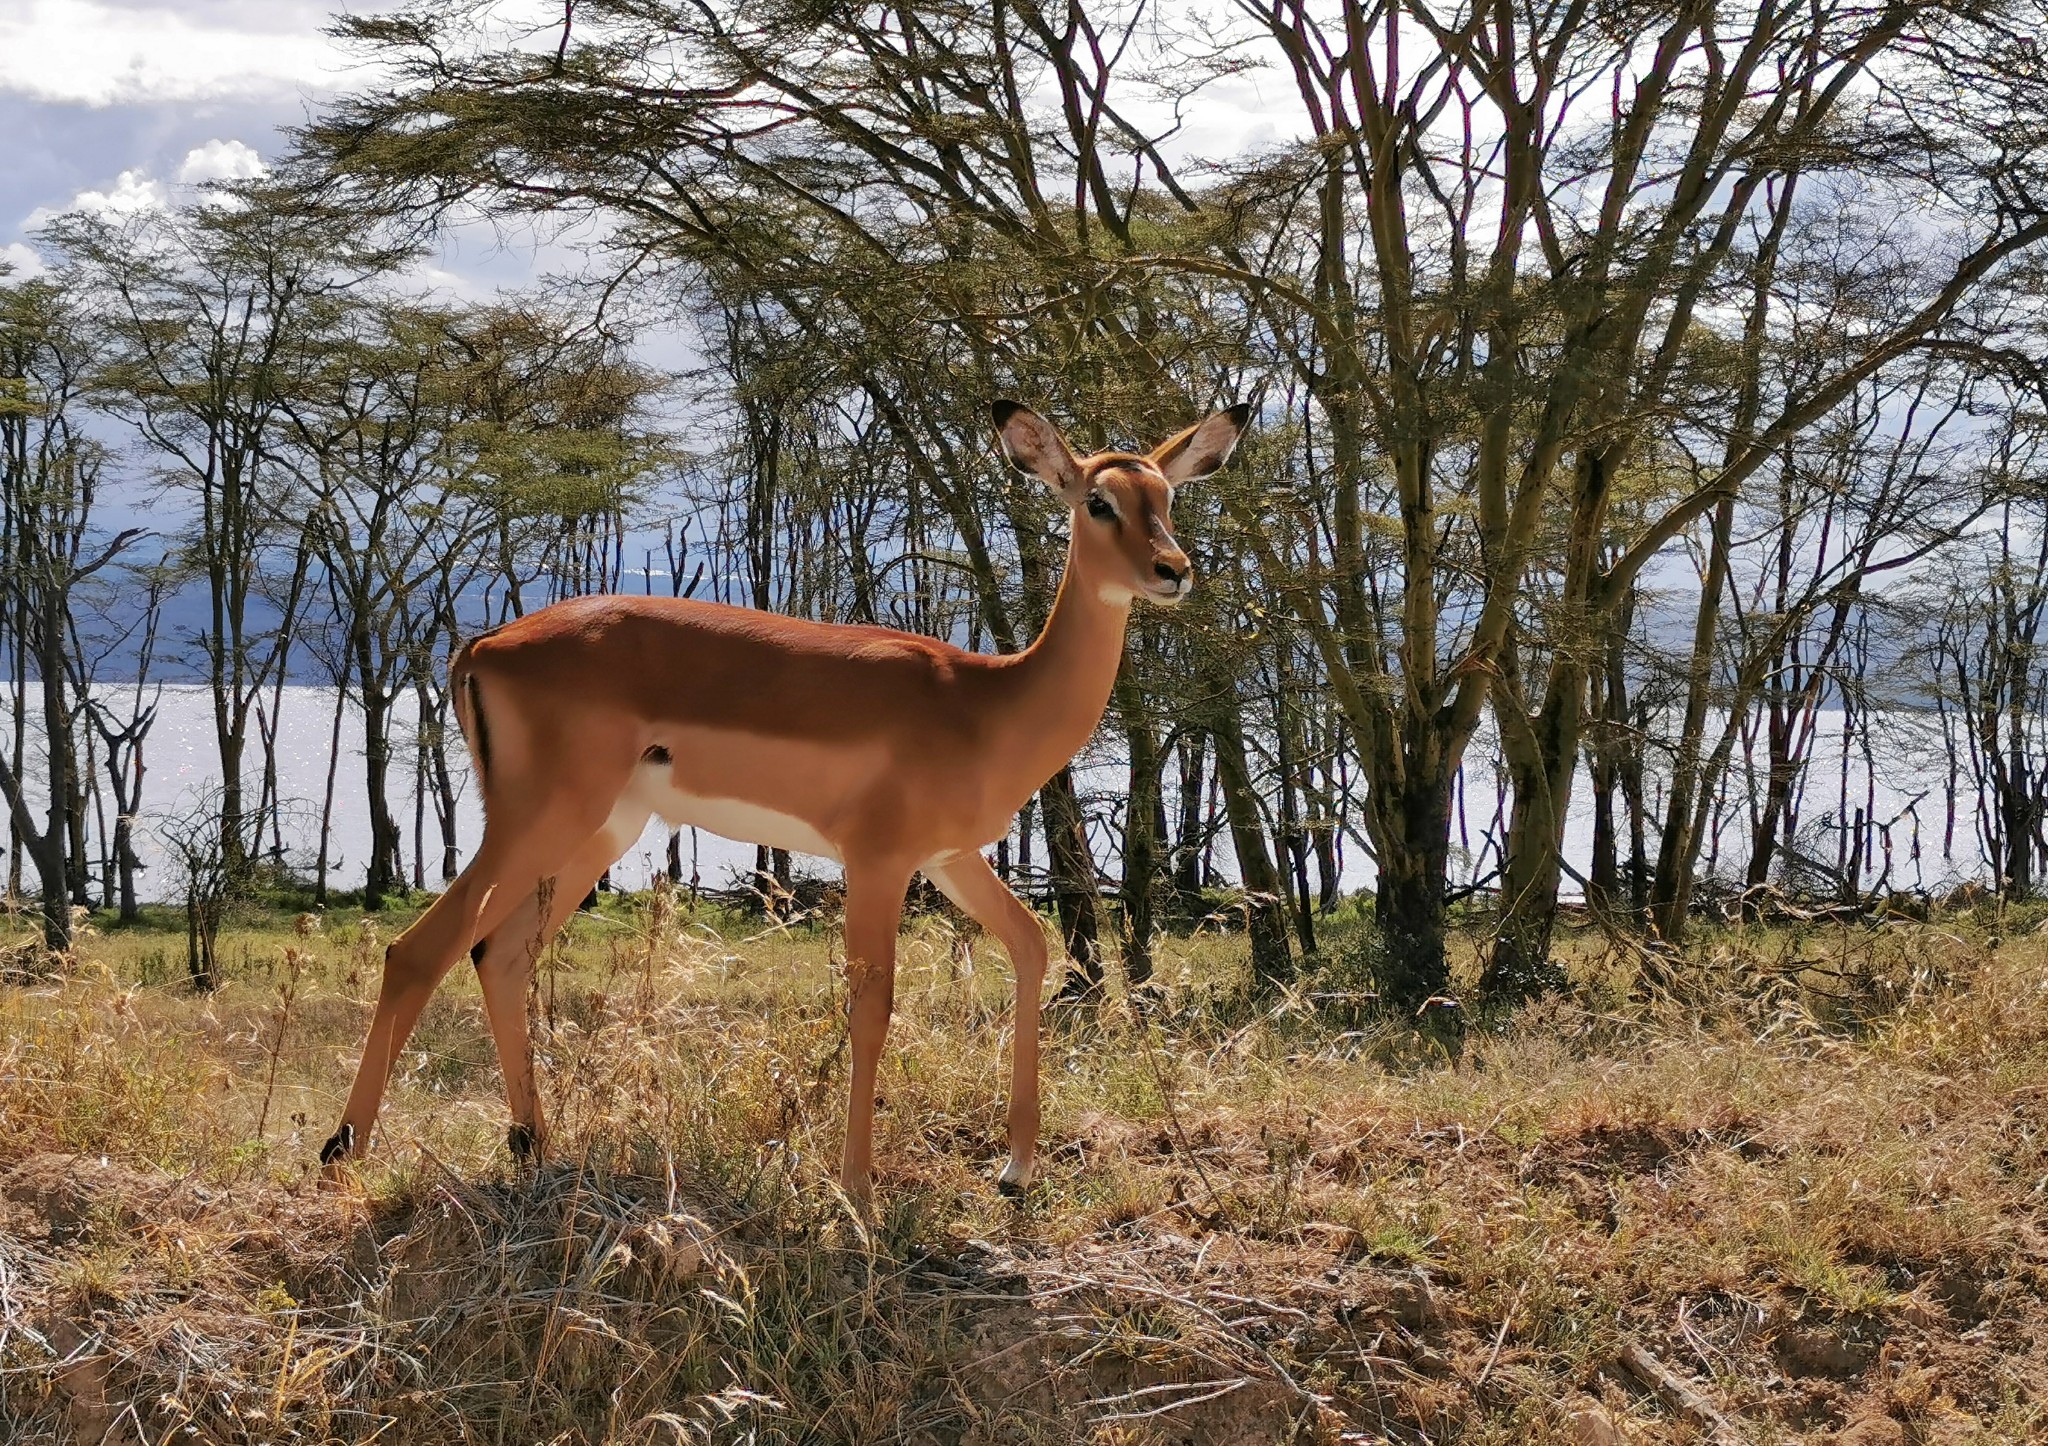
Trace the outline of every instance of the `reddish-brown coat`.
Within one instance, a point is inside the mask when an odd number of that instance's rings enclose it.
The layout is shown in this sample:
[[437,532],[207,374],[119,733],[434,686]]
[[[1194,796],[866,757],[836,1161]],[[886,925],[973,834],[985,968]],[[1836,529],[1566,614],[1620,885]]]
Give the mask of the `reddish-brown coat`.
[[1077,459],[1049,423],[1015,404],[997,403],[994,414],[1007,458],[1057,491],[1071,509],[1068,563],[1044,632],[1025,652],[1001,658],[969,653],[942,641],[875,627],[832,625],[696,601],[625,596],[571,599],[479,637],[457,659],[451,680],[484,780],[486,833],[472,864],[389,952],[376,1016],[342,1122],[322,1161],[336,1163],[367,1146],[390,1065],[432,989],[475,940],[486,941],[477,965],[521,1143],[536,1149],[542,1135],[523,1006],[534,941],[549,938],[601,870],[636,836],[650,806],[758,826],[757,843],[792,824],[845,861],[853,1074],[842,1176],[850,1192],[865,1192],[871,1143],[874,1074],[890,1010],[894,944],[904,887],[921,870],[1004,941],[1019,974],[1007,1185],[1028,1180],[1036,1132],[1037,993],[1045,962],[1043,936],[977,851],[1004,832],[1017,809],[1088,740],[1101,718],[1117,673],[1131,601],[1178,601],[1192,581],[1169,521],[1173,487],[1220,467],[1245,424],[1249,409],[1234,407],[1182,432],[1145,457],[1121,452]]

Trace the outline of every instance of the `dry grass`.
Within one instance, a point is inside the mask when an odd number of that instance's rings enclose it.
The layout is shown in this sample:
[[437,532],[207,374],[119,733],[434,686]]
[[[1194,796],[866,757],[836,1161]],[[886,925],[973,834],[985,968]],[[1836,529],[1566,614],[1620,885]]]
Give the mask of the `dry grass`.
[[504,1108],[472,981],[452,978],[405,1057],[358,1193],[316,1191],[309,1166],[345,1091],[387,923],[245,929],[227,947],[233,981],[209,999],[179,988],[177,937],[146,932],[89,938],[63,981],[0,990],[0,1440],[177,1441],[1690,1441],[1709,1429],[1615,1365],[1635,1341],[1756,1440],[2016,1441],[2048,1435],[2048,942],[1917,925],[1713,937],[1675,973],[1690,998],[1634,1001],[1626,961],[1586,955],[1580,992],[1474,1037],[1457,1060],[1384,1026],[1350,1028],[1304,999],[1253,1009],[1233,989],[1243,963],[1233,939],[1168,942],[1169,1007],[1141,1025],[1116,1005],[1057,1026],[1048,1046],[1044,1181],[1020,1204],[997,1197],[1007,979],[998,948],[927,917],[907,935],[878,1136],[880,1218],[862,1221],[830,1187],[844,1080],[830,931],[740,933],[660,912],[579,923],[535,988],[557,1163],[519,1179],[503,1154]]

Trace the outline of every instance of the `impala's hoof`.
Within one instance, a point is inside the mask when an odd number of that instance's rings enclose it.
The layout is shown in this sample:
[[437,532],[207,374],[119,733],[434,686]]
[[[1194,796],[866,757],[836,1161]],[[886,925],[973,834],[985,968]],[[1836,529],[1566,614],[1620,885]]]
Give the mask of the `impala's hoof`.
[[322,1147],[319,1153],[320,1174],[319,1185],[322,1190],[336,1190],[345,1187],[348,1179],[347,1163],[354,1149],[355,1135],[352,1125],[343,1124]]
[[319,1162],[323,1168],[330,1168],[344,1161],[353,1154],[355,1146],[355,1131],[351,1124],[343,1123],[322,1147],[319,1153]]
[[998,1192],[1005,1197],[1018,1198],[1024,1194],[1030,1185],[1033,1173],[1032,1165],[1028,1162],[1020,1163],[1014,1155],[1007,1161],[996,1181]]
[[540,1147],[537,1135],[528,1125],[514,1123],[508,1130],[507,1140],[508,1148],[515,1162],[521,1166],[539,1162]]

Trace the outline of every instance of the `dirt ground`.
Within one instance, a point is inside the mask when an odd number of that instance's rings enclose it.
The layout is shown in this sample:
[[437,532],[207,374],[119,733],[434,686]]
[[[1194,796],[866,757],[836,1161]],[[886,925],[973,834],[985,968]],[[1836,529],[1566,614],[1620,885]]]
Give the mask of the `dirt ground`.
[[1651,997],[1589,958],[1582,991],[1469,1035],[1454,1057],[1401,1032],[1229,991],[1232,940],[1194,940],[1169,972],[1169,1006],[1141,1019],[1115,1004],[1057,1024],[1048,1048],[1044,1179],[1020,1202],[993,1192],[1005,1017],[999,954],[934,922],[912,940],[885,1079],[878,1210],[862,1216],[828,1182],[840,1084],[830,933],[733,941],[703,927],[649,937],[645,921],[571,945],[535,990],[557,1131],[553,1162],[521,1176],[502,1157],[503,1113],[472,990],[438,1000],[401,1072],[374,1161],[350,1190],[321,1191],[306,1166],[345,1080],[374,972],[359,934],[252,941],[250,976],[209,998],[134,979],[133,941],[107,940],[102,960],[0,999],[0,1435],[9,1440],[1205,1442],[1955,1442],[2048,1440],[2048,948],[1955,926],[1713,941],[1693,960],[1693,998]]

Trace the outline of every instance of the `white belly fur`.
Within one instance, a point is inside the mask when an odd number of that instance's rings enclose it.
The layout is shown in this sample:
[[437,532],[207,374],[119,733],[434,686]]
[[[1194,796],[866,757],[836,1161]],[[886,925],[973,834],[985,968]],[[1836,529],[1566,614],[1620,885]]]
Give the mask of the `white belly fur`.
[[627,815],[657,814],[672,827],[697,827],[735,841],[800,852],[840,862],[840,852],[809,824],[795,817],[735,799],[692,796],[673,787],[667,767],[656,765],[639,768],[628,790],[615,807],[613,818],[631,822]]

